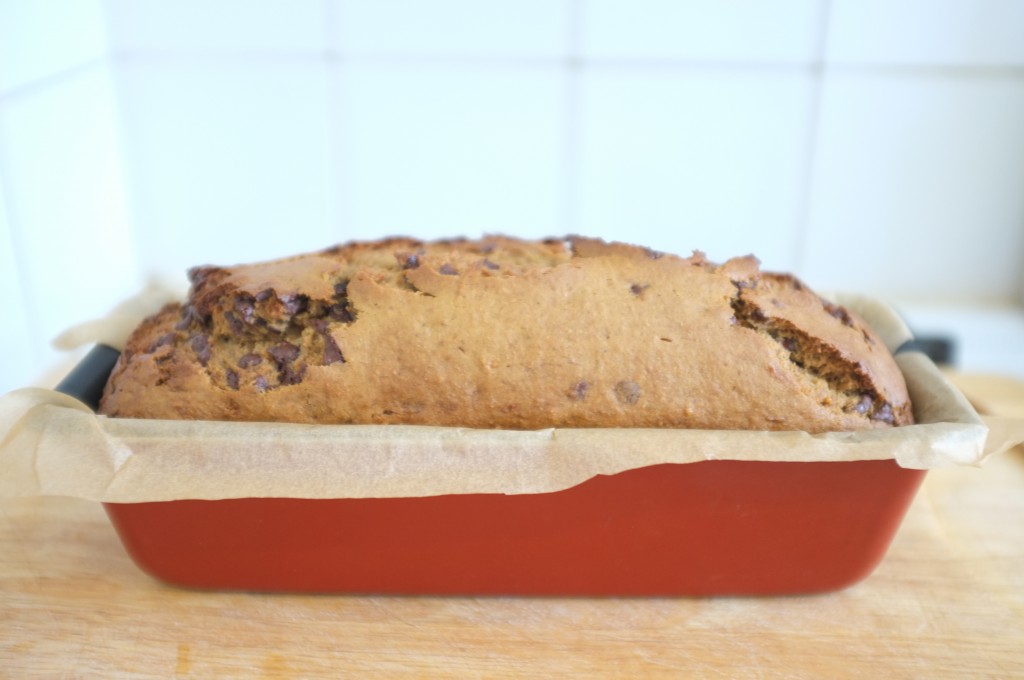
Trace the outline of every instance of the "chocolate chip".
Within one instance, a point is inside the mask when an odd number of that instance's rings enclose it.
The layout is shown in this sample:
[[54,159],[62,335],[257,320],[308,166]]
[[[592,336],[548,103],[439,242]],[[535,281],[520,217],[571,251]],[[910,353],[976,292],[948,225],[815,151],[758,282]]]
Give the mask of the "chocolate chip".
[[823,301],[823,305],[826,311],[832,316],[840,320],[844,325],[852,327],[854,325],[853,320],[848,311],[841,306],[832,304],[826,301]]
[[648,284],[643,285],[634,283],[630,287],[630,292],[635,296],[640,296],[651,286]]
[[649,248],[645,248],[644,251],[648,258],[656,260],[661,258],[665,255],[663,252],[654,250]]
[[783,337],[780,341],[784,349],[790,352],[795,352],[798,348],[798,343],[795,338],[789,337]]
[[861,395],[860,399],[853,409],[856,413],[863,415],[869,412],[874,402],[873,398],[869,395],[865,394]]
[[329,365],[335,363],[344,363],[345,361],[344,357],[334,338],[328,334],[324,334],[324,341],[325,345],[324,352],[323,365]]
[[485,268],[494,271],[502,269],[499,264],[495,263],[490,260],[485,258],[482,262],[482,264]]
[[415,254],[410,254],[406,256],[403,256],[402,265],[401,265],[403,270],[415,269],[420,266],[420,261],[419,257]]
[[579,401],[585,399],[591,385],[586,380],[580,380],[573,385],[568,394],[569,398],[575,401]]
[[237,391],[239,388],[239,376],[237,372],[229,368],[226,371],[225,376],[227,385],[232,389]]
[[268,288],[256,294],[254,298],[255,302],[263,302],[267,300],[274,295],[273,289]]
[[181,309],[180,313],[181,319],[175,326],[175,330],[183,331],[188,329],[194,321],[199,321],[200,319],[193,305],[189,304],[185,304]]
[[177,336],[175,333],[165,333],[153,342],[148,349],[148,353],[152,353],[162,346],[171,345],[175,343]]
[[334,285],[335,297],[343,297],[347,296],[347,289],[349,282],[347,281],[342,281]]
[[443,275],[452,276],[460,274],[451,264],[445,263],[440,267],[439,272]]
[[341,303],[330,306],[328,314],[331,318],[342,322],[348,323],[352,322],[354,318],[348,309],[346,304]]
[[767,322],[768,318],[759,308],[753,307],[749,314],[749,319],[754,322],[759,323]]
[[267,352],[275,361],[280,367],[295,360],[300,355],[300,348],[295,345],[288,342],[282,342],[268,349]]
[[263,393],[269,390],[267,379],[261,375],[257,376],[254,382],[256,388],[258,392]]
[[279,372],[279,383],[282,385],[294,385],[302,382],[306,369],[306,365],[302,364],[297,368],[289,364],[283,366]]
[[293,316],[307,309],[308,305],[308,296],[293,294],[278,297],[284,307],[286,313]]
[[749,280],[732,280],[733,285],[740,290],[747,289],[751,289],[756,287],[756,282]]
[[212,274],[219,269],[217,267],[209,266],[202,266],[198,267],[194,267],[188,271],[188,276],[194,287],[202,287],[211,274]]
[[224,318],[232,332],[236,335],[241,335],[245,330],[244,324],[237,318],[233,312],[228,311],[224,313]]
[[193,337],[191,341],[191,347],[196,354],[199,361],[203,366],[206,366],[211,356],[211,349],[208,336],[204,334],[200,334]]
[[881,407],[875,410],[870,416],[871,420],[884,422],[892,425],[895,419],[890,404],[884,403]]
[[241,320],[248,324],[252,324],[255,316],[255,298],[248,295],[243,295],[236,298],[234,302],[234,310],[241,316]]
[[238,361],[238,366],[243,369],[247,369],[251,367],[262,363],[263,359],[260,355],[254,353],[250,353],[242,356]]
[[627,405],[635,405],[639,400],[641,392],[641,388],[636,382],[628,381],[619,381],[614,388],[614,392],[617,400],[621,403]]

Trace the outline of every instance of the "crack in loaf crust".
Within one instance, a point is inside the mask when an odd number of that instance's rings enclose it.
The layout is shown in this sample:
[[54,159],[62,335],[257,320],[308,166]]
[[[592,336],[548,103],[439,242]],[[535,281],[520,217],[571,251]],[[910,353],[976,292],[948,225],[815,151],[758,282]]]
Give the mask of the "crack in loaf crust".
[[683,258],[638,247],[580,238],[528,241],[494,238],[432,242],[398,239],[343,245],[317,253],[246,266],[191,269],[192,290],[185,304],[168,306],[142,324],[131,337],[106,388],[100,412],[115,417],[327,423],[393,423],[520,429],[555,427],[632,427],[830,431],[863,429],[912,423],[911,408],[901,373],[878,336],[856,315],[821,299],[791,276],[761,272],[754,257],[737,258],[718,266],[699,253]]

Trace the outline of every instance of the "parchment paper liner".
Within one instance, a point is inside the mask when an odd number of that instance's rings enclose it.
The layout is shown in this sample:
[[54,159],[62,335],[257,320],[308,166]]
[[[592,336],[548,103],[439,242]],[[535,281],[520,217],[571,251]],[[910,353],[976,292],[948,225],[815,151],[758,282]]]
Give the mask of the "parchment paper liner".
[[[462,493],[542,493],[568,488],[593,477],[661,463],[686,463],[712,459],[787,461],[832,461],[894,459],[903,467],[922,468],[975,464],[1024,440],[1024,424],[1016,420],[1000,423],[995,439],[967,401],[922,354],[910,352],[896,356],[910,388],[918,425],[852,433],[828,433],[631,429],[558,429],[515,431],[416,426],[326,425],[113,419],[97,416],[77,400],[49,390],[30,388],[9,393],[0,402],[0,496],[66,495],[106,502],[131,502],[249,497],[334,498],[409,497]],[[892,350],[911,337],[903,322],[885,306],[864,297],[834,296],[866,318]],[[101,339],[115,344],[150,307],[135,300],[113,312],[110,323],[94,322],[69,334],[76,343]]]

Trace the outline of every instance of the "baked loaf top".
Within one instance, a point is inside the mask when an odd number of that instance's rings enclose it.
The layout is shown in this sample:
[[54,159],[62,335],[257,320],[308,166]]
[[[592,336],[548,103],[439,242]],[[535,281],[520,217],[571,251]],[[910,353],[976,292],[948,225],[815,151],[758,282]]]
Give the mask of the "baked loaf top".
[[105,390],[100,412],[113,417],[377,424],[392,423],[518,429],[557,427],[627,427],[835,431],[865,429],[912,423],[911,407],[901,372],[878,336],[858,316],[817,296],[791,275],[764,273],[750,255],[715,266],[699,252],[687,258],[583,238],[530,241],[495,238],[426,242],[399,238],[340,246],[320,252],[253,265],[191,269],[191,290],[186,303],[170,305],[140,325],[129,340]]

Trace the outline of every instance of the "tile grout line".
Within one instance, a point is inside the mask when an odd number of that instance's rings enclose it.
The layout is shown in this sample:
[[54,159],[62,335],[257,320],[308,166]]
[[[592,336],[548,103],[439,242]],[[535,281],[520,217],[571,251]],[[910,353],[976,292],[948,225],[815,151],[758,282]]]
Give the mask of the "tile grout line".
[[[17,217],[16,198],[10,190],[12,173],[9,160],[4,150],[8,146],[0,141],[0,187],[4,190],[5,211],[8,223],[9,236],[16,274],[20,285],[24,319],[27,323],[32,363],[36,373],[44,368],[41,348],[50,346],[51,339],[42,335],[42,316],[36,312],[37,306],[31,303],[35,298],[36,288],[24,264],[27,260],[22,235],[23,227]],[[113,81],[113,54],[109,29],[109,19],[104,9],[104,28],[105,38],[103,54],[42,76],[0,94],[0,114],[5,107],[17,102],[63,86],[92,72],[106,69],[110,75],[116,98],[116,85]],[[141,272],[136,251],[136,272]],[[0,140],[4,135],[0,129]]]
[[[33,370],[37,373],[41,368],[41,356],[39,348],[45,340],[41,337],[41,316],[35,312],[36,306],[32,304],[34,287],[23,264],[26,260],[24,253],[24,245],[18,230],[19,223],[16,219],[15,198],[11,189],[11,175],[6,152],[7,145],[3,143],[3,129],[0,125],[0,188],[4,194],[4,209],[8,226],[8,236],[10,243],[16,277],[20,285],[24,320],[27,324]],[[0,117],[3,113],[2,101],[0,102]]]
[[329,61],[338,57],[341,52],[340,45],[341,41],[338,33],[337,26],[339,18],[343,16],[343,11],[339,6],[342,0],[321,0],[323,13],[323,34],[325,49],[324,57]]
[[7,104],[14,101],[37,94],[42,91],[59,86],[82,76],[90,71],[107,63],[109,57],[105,54],[46,75],[13,88],[5,92],[0,93],[0,104]]
[[[167,50],[158,51],[132,50],[111,51],[108,56],[129,59],[138,63],[159,62],[182,64],[195,63],[253,66],[270,62],[316,63],[341,61],[361,65],[395,67],[444,68],[454,67],[546,69],[571,65],[579,69],[596,70],[690,72],[704,71],[785,73],[810,72],[826,69],[831,73],[887,77],[1024,79],[1024,64],[960,64],[858,63],[828,60],[818,54],[814,60],[779,60],[769,61],[658,57],[583,57],[578,52],[559,57],[520,55],[487,55],[472,53],[378,53],[348,54],[335,47],[317,52],[297,51],[262,52],[258,50],[240,52]],[[81,71],[101,64],[108,59],[105,55],[0,94],[0,100],[21,96],[29,91],[76,75]]]
[[808,241],[811,231],[811,207],[816,183],[815,179],[822,113],[826,68],[826,57],[832,0],[823,0],[818,25],[818,33],[815,48],[815,59],[812,65],[810,103],[806,128],[803,170],[800,182],[800,198],[798,208],[796,237],[794,241],[794,270],[802,272],[808,255]]
[[331,138],[331,160],[335,177],[334,207],[337,212],[333,220],[332,240],[340,243],[347,240],[346,234],[351,232],[353,219],[350,208],[351,201],[346,199],[354,193],[350,185],[351,175],[347,170],[348,166],[346,162],[344,124],[346,113],[345,105],[344,70],[345,61],[341,38],[337,26],[344,16],[342,0],[323,0],[325,32],[324,36],[326,49],[324,56]]
[[583,0],[569,0],[566,32],[566,56],[563,63],[564,85],[564,113],[562,154],[563,174],[563,189],[560,201],[561,227],[562,233],[579,233],[582,227],[580,223],[581,143],[582,100],[581,93],[582,60],[581,56],[583,25]]
[[140,286],[148,285],[150,277],[145,266],[143,254],[146,249],[143,244],[146,239],[146,232],[141,227],[137,205],[137,192],[134,188],[136,174],[130,171],[134,163],[130,145],[131,133],[123,95],[123,87],[124,76],[122,71],[121,54],[115,42],[114,18],[108,2],[101,2],[101,9],[106,48],[104,58],[109,75],[111,86],[111,110],[114,117],[113,126],[117,142],[117,156],[122,194],[122,207],[127,221],[136,280]]
[[116,154],[120,178],[122,205],[127,222],[134,262],[135,275],[139,284],[144,286],[150,283],[151,276],[147,271],[143,254],[147,249],[144,244],[149,233],[142,224],[138,207],[137,173],[130,171],[136,163],[131,144],[132,130],[123,95],[123,84],[124,76],[121,71],[121,65],[117,57],[111,56],[109,65],[111,85],[111,106],[112,114],[115,118],[113,125],[117,145]]
[[835,73],[892,77],[953,78],[980,78],[1013,79],[1024,78],[1024,64],[973,64],[939,63],[862,63],[837,60],[831,61],[822,57],[822,65]]
[[[1021,252],[1019,254],[1019,262],[1021,266],[1017,273],[1016,289],[1011,295],[1011,297],[1018,306],[1024,307],[1024,248],[1021,248]],[[1020,228],[1024,229],[1024,224],[1022,224]]]

